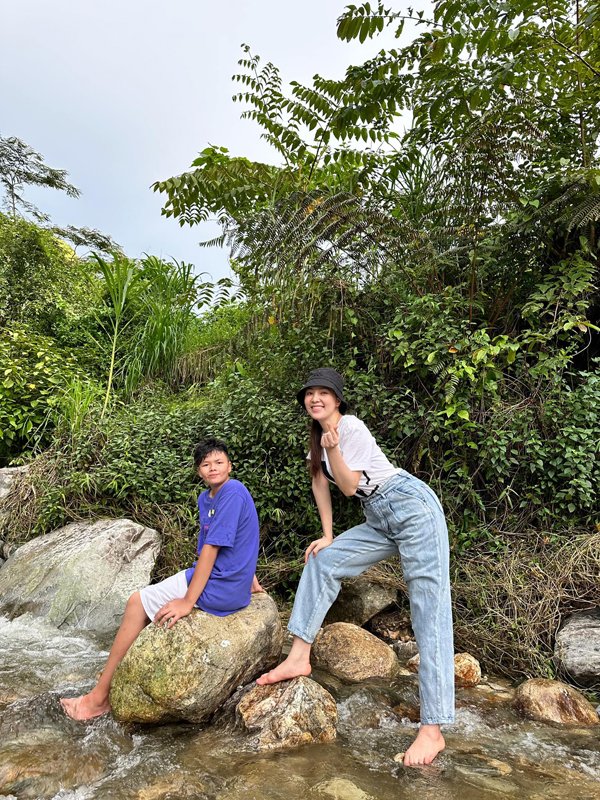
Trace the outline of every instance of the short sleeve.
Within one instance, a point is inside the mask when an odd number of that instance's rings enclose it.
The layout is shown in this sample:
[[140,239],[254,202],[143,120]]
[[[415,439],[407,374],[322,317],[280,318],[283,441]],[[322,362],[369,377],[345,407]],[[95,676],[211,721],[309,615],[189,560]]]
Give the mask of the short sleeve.
[[[215,507],[215,513],[210,521],[208,533],[203,543],[217,546],[230,547],[234,545],[244,504],[244,498],[233,489],[226,492],[219,500]],[[227,489],[226,484],[220,491]]]
[[359,423],[340,433],[340,448],[344,462],[349,469],[353,471],[362,471],[369,468],[373,438],[367,427],[363,424]]

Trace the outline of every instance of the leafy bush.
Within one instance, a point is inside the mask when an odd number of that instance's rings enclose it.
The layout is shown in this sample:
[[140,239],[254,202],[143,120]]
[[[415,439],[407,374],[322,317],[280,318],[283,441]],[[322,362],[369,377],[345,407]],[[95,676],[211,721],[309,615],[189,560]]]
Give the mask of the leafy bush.
[[14,325],[10,328],[0,328],[0,460],[5,461],[21,452],[24,448],[43,441],[51,418],[51,412],[58,407],[63,390],[79,372],[74,359],[56,347],[54,341],[25,327]]

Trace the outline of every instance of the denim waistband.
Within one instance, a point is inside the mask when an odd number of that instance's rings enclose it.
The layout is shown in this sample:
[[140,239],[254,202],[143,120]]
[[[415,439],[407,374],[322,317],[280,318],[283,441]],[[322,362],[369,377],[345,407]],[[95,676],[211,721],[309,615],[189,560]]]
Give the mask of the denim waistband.
[[400,479],[410,478],[415,477],[401,468],[399,471],[392,475],[370,495],[365,499],[360,498],[363,508],[369,505],[373,502],[386,496],[395,489],[397,484]]

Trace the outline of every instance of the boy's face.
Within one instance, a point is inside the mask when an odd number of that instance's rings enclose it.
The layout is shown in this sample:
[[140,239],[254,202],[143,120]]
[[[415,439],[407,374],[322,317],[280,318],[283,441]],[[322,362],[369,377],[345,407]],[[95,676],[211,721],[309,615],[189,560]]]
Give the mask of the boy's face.
[[210,488],[212,496],[228,479],[232,468],[232,464],[224,453],[220,451],[213,451],[205,457],[199,465],[199,475]]

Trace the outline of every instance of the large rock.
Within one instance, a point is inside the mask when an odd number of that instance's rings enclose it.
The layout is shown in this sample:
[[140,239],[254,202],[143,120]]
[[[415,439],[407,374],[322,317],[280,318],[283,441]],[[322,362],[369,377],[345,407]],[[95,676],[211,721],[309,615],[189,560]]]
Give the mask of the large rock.
[[[0,530],[9,514],[5,501],[16,479],[28,470],[27,466],[13,467],[0,469]],[[4,542],[0,542],[0,557],[6,559],[10,554],[9,550],[15,547]]]
[[332,695],[314,681],[306,677],[299,677],[292,680],[265,686],[257,686],[245,695],[236,708],[237,721],[254,739],[253,743],[258,750],[271,750],[336,739],[337,707]]
[[[462,653],[454,655],[454,665],[455,685],[463,687],[472,687],[476,686],[480,683],[482,675],[480,665],[477,659],[467,653]],[[420,654],[417,654],[408,661],[407,666],[411,672],[418,673],[420,662]]]
[[556,635],[555,650],[555,658],[557,667],[579,685],[590,688],[600,688],[600,608],[596,608],[589,611],[577,612],[569,617]]
[[583,726],[595,725],[599,723],[599,717],[593,706],[581,694],[571,687],[558,681],[538,678],[528,680],[519,686],[516,693],[514,703],[515,709],[524,716],[542,721]]
[[249,607],[225,617],[215,616],[196,609],[169,629],[149,624],[133,644],[116,671],[112,683],[110,700],[114,716],[121,721],[157,723],[179,720],[198,722],[206,721],[239,685],[246,684],[278,663],[283,645],[283,633],[276,605],[267,594],[254,594]]
[[0,503],[8,494],[16,478],[23,474],[27,471],[28,467],[24,466],[16,467],[0,468]]
[[329,625],[320,631],[314,642],[311,654],[311,661],[317,667],[324,669],[334,676],[351,681],[358,681],[374,677],[393,677],[397,675],[400,666],[397,657],[391,648],[369,632],[355,625],[341,622]]
[[159,547],[158,532],[126,519],[113,520],[104,519],[93,522],[81,522],[73,523],[50,534],[31,540],[18,549],[0,570],[0,613],[13,618],[29,612],[42,617],[48,622],[58,627],[72,627],[89,629],[104,633],[114,633],[119,626],[127,600],[132,593],[148,584]]
[[331,607],[323,623],[327,625],[338,622],[346,622],[361,626],[377,614],[397,601],[397,590],[383,586],[376,582],[368,570],[355,578],[344,580],[338,597]]

